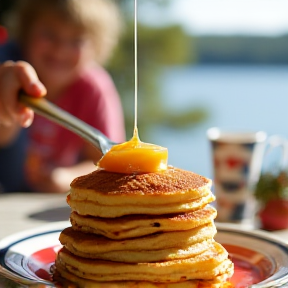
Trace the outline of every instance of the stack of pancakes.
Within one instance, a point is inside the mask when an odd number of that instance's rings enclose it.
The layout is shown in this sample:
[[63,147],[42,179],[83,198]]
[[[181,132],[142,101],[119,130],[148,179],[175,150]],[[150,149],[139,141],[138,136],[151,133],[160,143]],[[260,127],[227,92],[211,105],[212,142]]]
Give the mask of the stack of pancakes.
[[165,172],[130,175],[97,170],[90,174],[75,179],[71,184],[71,190],[67,200],[72,210],[70,219],[73,227],[66,228],[60,235],[60,241],[64,247],[59,251],[56,261],[57,280],[68,279],[79,287],[163,287],[220,287],[220,283],[224,282],[233,274],[233,264],[228,258],[228,253],[219,243],[215,242],[213,238],[216,233],[214,222],[216,215],[216,210],[207,204],[215,200],[211,190],[211,180],[194,173],[175,168],[169,167]]

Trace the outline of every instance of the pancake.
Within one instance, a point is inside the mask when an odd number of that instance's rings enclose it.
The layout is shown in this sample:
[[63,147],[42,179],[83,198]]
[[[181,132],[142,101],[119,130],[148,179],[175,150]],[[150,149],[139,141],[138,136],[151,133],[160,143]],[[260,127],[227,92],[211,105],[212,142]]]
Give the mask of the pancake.
[[158,215],[176,213],[181,213],[194,211],[204,207],[216,199],[210,190],[207,195],[196,199],[190,202],[186,202],[167,204],[163,201],[162,205],[155,205],[151,204],[147,205],[119,205],[103,205],[96,202],[92,202],[87,200],[81,201],[75,200],[68,195],[67,197],[67,201],[73,211],[74,211],[81,215],[88,215],[96,217],[111,218],[120,217],[125,215],[138,214]]
[[72,287],[89,288],[116,288],[121,287],[146,288],[219,288],[233,273],[234,268],[226,250],[214,240],[216,229],[214,222],[217,212],[208,204],[216,199],[211,191],[211,180],[194,173],[171,167],[166,170],[161,172],[140,174],[125,174],[108,172],[99,169],[87,175],[76,178],[71,184],[71,189],[67,199],[72,211],[70,218],[72,226],[63,230],[59,239],[63,247],[58,253],[55,264],[56,269],[55,276],[62,283],[72,282]]
[[152,263],[124,263],[100,260],[95,260],[79,257],[72,254],[65,248],[59,251],[56,263],[56,268],[59,262],[70,272],[79,277],[97,281],[121,281],[125,280],[134,281],[164,282],[178,282],[197,279],[206,280],[212,280],[219,275],[225,274],[230,275],[229,271],[233,271],[233,264],[228,258],[228,253],[221,245],[214,241],[214,247],[202,253],[190,258]]
[[197,227],[191,230],[181,231],[176,231],[164,233],[159,233],[143,237],[120,240],[112,240],[99,235],[83,233],[84,232],[75,231],[70,227],[64,229],[60,235],[59,239],[62,245],[72,252],[75,251],[86,254],[97,254],[115,251],[114,252],[140,251],[159,250],[170,248],[180,248],[185,247],[207,240],[212,239],[216,233],[216,228],[213,222]]
[[81,201],[97,203],[99,205],[110,206],[141,205],[139,206],[151,205],[156,206],[166,204],[190,202],[194,199],[198,199],[209,192],[212,184],[211,180],[192,172],[179,169],[170,166],[167,170],[161,172],[140,174],[123,174],[104,171],[99,169],[87,175],[76,178],[71,184],[70,199],[74,201]]
[[90,233],[102,235],[108,238],[117,240],[122,239],[133,238],[161,232],[178,231],[188,230],[208,223],[215,218],[217,214],[216,209],[208,205],[205,208],[188,213],[177,214],[159,215],[132,215],[115,218],[103,218],[79,215],[75,212],[71,213],[70,220],[74,230]]
[[166,283],[138,281],[113,281],[105,282],[95,281],[87,279],[81,278],[67,271],[65,267],[61,263],[57,262],[57,271],[53,275],[53,279],[56,283],[56,287],[69,288],[126,288],[225,288],[233,288],[227,282],[225,286],[225,280],[231,276],[231,271],[229,271],[225,274],[219,275],[213,280],[208,280],[204,281],[200,280],[193,280],[185,281],[177,283]]
[[231,272],[229,271],[225,274],[219,275],[213,280],[208,280],[204,281],[200,280],[193,280],[185,281],[177,283],[168,283],[137,281],[113,281],[105,282],[95,281],[87,279],[81,278],[67,271],[65,267],[61,263],[57,262],[57,271],[53,275],[53,279],[56,283],[56,287],[69,288],[133,288],[225,288],[233,288],[229,283],[223,283],[231,276]]
[[204,240],[204,241],[190,245],[179,248],[171,248],[152,250],[132,250],[118,251],[114,251],[99,253],[86,253],[79,251],[73,246],[71,242],[66,243],[65,247],[73,254],[82,257],[92,259],[107,260],[117,262],[133,263],[165,261],[172,260],[190,258],[204,252],[205,251],[212,248],[214,240]]

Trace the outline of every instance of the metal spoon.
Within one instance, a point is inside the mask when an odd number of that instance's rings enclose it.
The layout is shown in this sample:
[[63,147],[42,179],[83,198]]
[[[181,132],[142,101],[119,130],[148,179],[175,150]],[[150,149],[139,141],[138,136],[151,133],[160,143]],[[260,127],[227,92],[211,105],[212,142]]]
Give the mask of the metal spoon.
[[22,92],[19,96],[19,101],[29,107],[35,112],[40,115],[64,127],[78,135],[93,145],[104,154],[114,145],[118,143],[113,142],[109,139],[102,133],[100,131],[60,108],[50,102],[44,98],[37,98],[30,96],[26,95]]

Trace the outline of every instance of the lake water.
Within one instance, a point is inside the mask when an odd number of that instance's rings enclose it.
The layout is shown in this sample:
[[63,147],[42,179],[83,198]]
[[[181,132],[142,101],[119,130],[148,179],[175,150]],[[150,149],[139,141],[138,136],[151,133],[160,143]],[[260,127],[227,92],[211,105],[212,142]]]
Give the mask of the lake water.
[[181,113],[181,109],[191,105],[205,107],[209,113],[208,119],[196,127],[183,130],[178,130],[156,127],[153,133],[153,141],[158,144],[169,148],[169,164],[207,176],[212,178],[212,173],[210,147],[206,137],[206,130],[211,127],[219,127],[227,130],[250,131],[264,130],[269,135],[279,134],[288,138],[288,66],[205,66],[167,68],[162,76],[161,83],[163,99],[167,105],[172,107]]

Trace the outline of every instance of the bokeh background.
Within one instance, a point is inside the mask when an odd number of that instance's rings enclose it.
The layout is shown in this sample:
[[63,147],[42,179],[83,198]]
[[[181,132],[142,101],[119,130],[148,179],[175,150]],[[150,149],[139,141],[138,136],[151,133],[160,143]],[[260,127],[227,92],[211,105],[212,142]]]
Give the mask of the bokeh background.
[[[209,144],[206,137],[206,131],[209,127],[217,126],[227,130],[246,131],[264,130],[269,135],[278,134],[288,137],[287,113],[288,105],[288,0],[138,0],[138,37],[139,84],[138,123],[141,140],[169,147],[169,164],[212,177],[212,171]],[[127,133],[127,139],[132,137],[134,110],[134,89],[133,0],[117,0],[124,15],[125,29],[122,39],[108,67],[120,93],[125,110]],[[8,23],[13,24],[11,12],[14,2],[19,0],[0,0],[0,42],[6,41],[9,36],[5,28]]]

